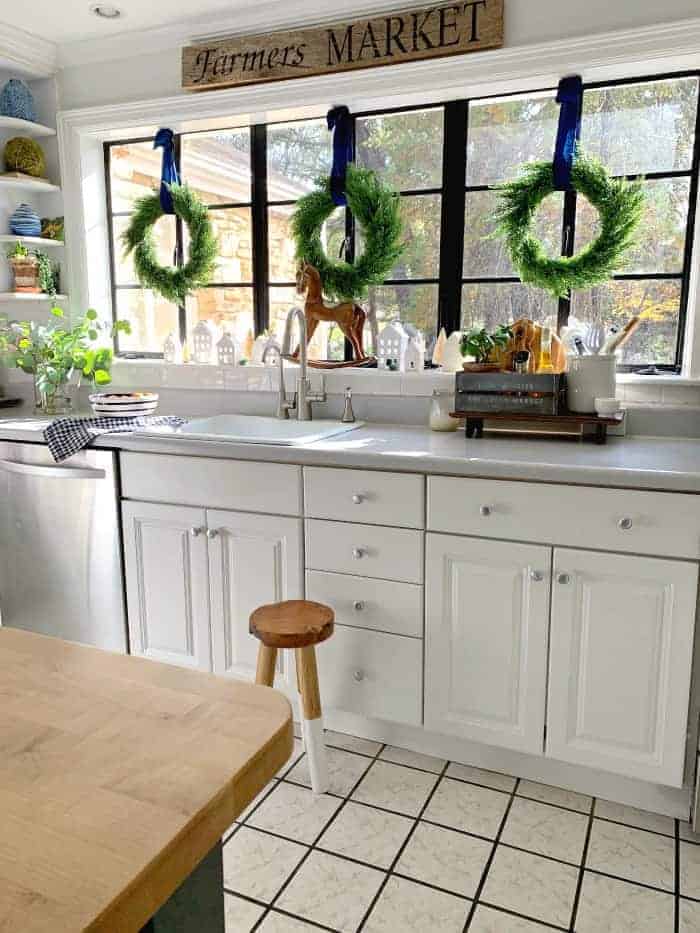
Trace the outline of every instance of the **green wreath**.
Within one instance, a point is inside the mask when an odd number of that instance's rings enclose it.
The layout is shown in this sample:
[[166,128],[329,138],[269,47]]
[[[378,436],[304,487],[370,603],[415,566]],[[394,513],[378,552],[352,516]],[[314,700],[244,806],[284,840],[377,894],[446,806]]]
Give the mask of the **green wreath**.
[[571,171],[572,188],[583,195],[598,211],[600,218],[600,234],[589,244],[573,257],[549,258],[540,243],[530,231],[536,210],[544,199],[555,191],[552,162],[533,163],[525,166],[518,180],[494,187],[502,201],[495,213],[496,226],[495,235],[504,239],[512,261],[522,281],[543,288],[556,297],[565,297],[571,290],[587,288],[606,280],[622,265],[624,254],[634,242],[635,231],[643,215],[644,197],[641,181],[630,182],[612,179],[602,164],[577,152]]
[[396,193],[382,183],[374,171],[348,165],[345,188],[348,205],[362,233],[364,248],[362,255],[352,264],[342,260],[334,261],[327,258],[321,239],[322,226],[336,208],[331,196],[330,179],[318,179],[317,188],[297,201],[291,224],[296,248],[296,258],[315,266],[320,275],[325,296],[332,300],[350,300],[365,297],[368,285],[381,284],[403,251],[404,245],[401,241],[402,228],[399,199]]
[[187,185],[171,184],[169,188],[172,198],[175,215],[187,225],[190,235],[189,259],[183,267],[163,267],[157,261],[156,243],[153,234],[153,226],[164,213],[158,191],[138,199],[128,226],[122,237],[126,255],[132,252],[135,271],[140,284],[157,292],[168,300],[178,304],[183,304],[187,295],[210,280],[218,251],[218,244],[209,219],[207,208]]

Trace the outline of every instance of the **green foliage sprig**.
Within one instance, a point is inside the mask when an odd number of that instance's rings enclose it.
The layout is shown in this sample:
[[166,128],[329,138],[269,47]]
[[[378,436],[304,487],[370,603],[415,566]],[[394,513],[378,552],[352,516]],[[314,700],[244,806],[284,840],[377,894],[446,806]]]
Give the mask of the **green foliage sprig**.
[[367,295],[367,286],[382,282],[403,251],[400,206],[397,194],[381,182],[375,172],[349,165],[346,178],[346,193],[348,205],[361,232],[364,245],[363,253],[354,263],[330,260],[326,255],[321,238],[322,225],[333,213],[336,207],[331,196],[329,179],[318,179],[316,190],[298,199],[292,219],[292,234],[295,242],[297,259],[305,261],[318,269],[326,297],[332,300],[359,299]]
[[513,334],[510,327],[506,325],[500,325],[491,334],[484,328],[476,328],[462,335],[460,346],[462,356],[473,356],[478,363],[488,363],[494,351],[505,348]]
[[33,252],[38,262],[38,284],[43,293],[47,294],[53,298],[57,292],[56,282],[57,278],[57,268],[46,253],[37,250]]
[[643,215],[644,197],[641,181],[629,182],[612,178],[602,164],[578,151],[572,167],[571,177],[572,187],[586,198],[600,215],[600,232],[596,239],[572,257],[549,258],[531,229],[535,213],[541,202],[555,191],[552,162],[542,162],[525,165],[518,180],[495,187],[500,197],[500,205],[495,212],[496,230],[494,235],[502,237],[522,282],[540,287],[557,297],[566,296],[570,290],[587,288],[606,280],[622,266],[625,252],[633,245],[636,229]]
[[77,369],[92,383],[99,386],[111,383],[111,368],[113,353],[111,346],[93,346],[102,333],[112,338],[117,332],[131,333],[129,321],[118,321],[112,325],[99,321],[97,311],[88,309],[81,321],[71,327],[62,325],[64,313],[60,307],[51,308],[51,315],[61,323],[41,324],[34,321],[0,322],[0,362],[34,375],[40,392],[49,392],[66,383]]
[[128,226],[122,237],[126,256],[133,251],[134,266],[138,280],[144,287],[152,289],[168,300],[178,304],[183,304],[187,296],[195,289],[208,283],[213,272],[218,251],[218,243],[208,216],[207,207],[187,185],[171,184],[169,188],[175,213],[188,227],[190,238],[189,259],[183,267],[164,267],[158,263],[156,245],[152,227],[163,214],[158,192],[147,195],[138,200]]

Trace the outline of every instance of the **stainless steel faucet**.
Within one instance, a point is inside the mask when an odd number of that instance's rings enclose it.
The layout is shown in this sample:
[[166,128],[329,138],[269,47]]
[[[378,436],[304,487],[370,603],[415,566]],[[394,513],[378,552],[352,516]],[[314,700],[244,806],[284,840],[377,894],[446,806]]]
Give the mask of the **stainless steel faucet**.
[[[289,417],[290,412],[295,413],[298,421],[312,421],[312,402],[322,402],[326,400],[325,383],[325,377],[321,376],[321,392],[312,394],[308,374],[307,341],[306,319],[303,310],[297,307],[289,310],[286,320],[280,356],[279,371],[280,384],[277,417],[284,420]],[[285,388],[284,377],[284,358],[290,359],[291,355],[291,340],[292,330],[295,318],[299,321],[299,373],[296,383],[296,390],[292,399],[288,399]]]

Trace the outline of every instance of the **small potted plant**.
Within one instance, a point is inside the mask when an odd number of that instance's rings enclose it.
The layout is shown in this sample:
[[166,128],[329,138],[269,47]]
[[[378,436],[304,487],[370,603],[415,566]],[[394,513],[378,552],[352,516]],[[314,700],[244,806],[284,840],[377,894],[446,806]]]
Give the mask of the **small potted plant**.
[[9,263],[12,269],[14,282],[13,291],[20,293],[40,293],[42,289],[39,283],[40,262],[35,254],[19,241],[7,253]]
[[497,371],[502,367],[497,358],[499,352],[506,347],[511,338],[511,329],[506,325],[502,325],[490,333],[484,328],[472,330],[463,334],[460,345],[462,356],[468,356],[473,357],[473,361],[463,362],[464,371],[479,372]]
[[108,334],[111,340],[118,331],[130,333],[130,324],[126,321],[118,321],[111,326],[99,321],[97,312],[91,309],[86,312],[82,320],[71,327],[63,324],[64,312],[59,308],[53,308],[51,313],[59,322],[49,325],[28,321],[5,323],[0,329],[0,343],[1,361],[10,366],[18,368],[34,377],[36,407],[42,414],[53,415],[70,411],[69,384],[73,377],[84,378],[96,387],[111,383],[111,368],[113,352],[111,346],[95,346],[101,334]]

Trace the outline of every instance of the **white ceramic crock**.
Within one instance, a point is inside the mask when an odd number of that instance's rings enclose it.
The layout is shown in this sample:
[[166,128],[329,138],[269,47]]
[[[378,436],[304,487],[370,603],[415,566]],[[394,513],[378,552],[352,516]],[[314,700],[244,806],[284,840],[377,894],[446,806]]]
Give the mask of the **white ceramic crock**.
[[595,411],[595,398],[610,398],[616,395],[616,356],[612,354],[600,354],[574,357],[569,357],[569,367],[567,377],[567,403],[570,411],[580,413],[591,413]]

